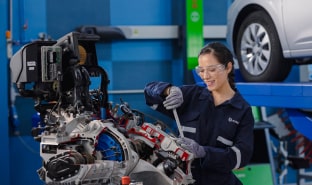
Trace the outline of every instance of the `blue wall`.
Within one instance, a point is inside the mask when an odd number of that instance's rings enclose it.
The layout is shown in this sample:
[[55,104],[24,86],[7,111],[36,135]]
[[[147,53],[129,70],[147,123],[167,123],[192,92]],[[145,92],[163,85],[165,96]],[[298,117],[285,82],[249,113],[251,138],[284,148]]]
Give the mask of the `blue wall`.
[[[7,67],[8,61],[7,57],[6,52],[0,52],[0,60],[2,64],[0,68],[0,75],[1,73],[0,82],[1,86],[2,84],[2,89],[0,92],[0,101],[2,105],[0,107],[0,111],[2,114],[0,122],[0,128],[1,148],[2,146],[0,161],[1,166],[0,169],[0,174],[1,184],[10,184],[10,180],[9,175],[10,168],[9,161],[10,157],[9,155],[10,153],[8,149],[9,147],[8,124],[8,108],[6,105],[8,101],[8,89],[6,88],[8,80],[8,76]],[[4,1],[0,1],[0,31],[1,35],[0,40],[0,51],[6,51],[6,42],[5,33],[8,28],[8,2]]]

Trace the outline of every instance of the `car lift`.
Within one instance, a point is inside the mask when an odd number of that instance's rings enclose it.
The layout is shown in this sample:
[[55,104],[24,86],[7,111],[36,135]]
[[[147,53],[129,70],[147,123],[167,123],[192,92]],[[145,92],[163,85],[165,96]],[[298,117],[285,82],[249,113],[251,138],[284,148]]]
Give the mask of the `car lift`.
[[[243,96],[252,106],[269,107],[280,107],[285,108],[288,114],[290,120],[293,126],[299,133],[303,135],[311,141],[312,139],[312,119],[310,113],[309,115],[302,112],[299,110],[312,110],[312,83],[247,83],[239,82],[235,84]],[[305,184],[305,180],[312,180],[312,172],[308,172],[303,169],[298,169],[297,184],[301,185]],[[271,150],[269,150],[269,156],[274,184],[277,184],[275,178],[275,168]],[[268,138],[268,131],[270,127],[265,128],[265,132]],[[285,154],[287,158],[287,150]]]
[[244,83],[240,82],[236,84],[240,92],[249,103],[254,106],[282,107],[287,108],[310,109],[312,108],[312,83]]

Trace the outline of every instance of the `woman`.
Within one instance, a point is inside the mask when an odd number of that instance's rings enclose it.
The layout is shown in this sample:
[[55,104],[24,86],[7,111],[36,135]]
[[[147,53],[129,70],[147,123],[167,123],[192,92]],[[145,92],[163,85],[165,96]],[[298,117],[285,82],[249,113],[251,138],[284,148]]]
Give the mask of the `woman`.
[[176,109],[181,123],[184,136],[177,141],[181,146],[191,151],[194,155],[196,159],[192,162],[192,174],[196,185],[240,185],[242,184],[231,171],[237,169],[247,165],[252,155],[253,147],[253,134],[254,120],[250,106],[242,97],[235,87],[234,80],[234,66],[233,57],[230,51],[221,43],[215,42],[203,47],[198,56],[198,64],[196,71],[206,85],[206,87],[202,87],[197,85],[185,85],[177,87],[165,82],[152,82],[146,85],[145,90],[145,98],[148,105],[165,114],[173,118],[173,113],[172,109]]

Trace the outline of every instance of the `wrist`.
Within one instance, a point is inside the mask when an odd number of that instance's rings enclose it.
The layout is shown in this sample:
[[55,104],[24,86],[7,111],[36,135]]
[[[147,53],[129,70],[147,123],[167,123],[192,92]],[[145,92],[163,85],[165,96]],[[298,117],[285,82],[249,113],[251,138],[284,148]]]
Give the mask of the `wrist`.
[[164,91],[164,96],[168,96],[170,93],[171,86],[168,86]]

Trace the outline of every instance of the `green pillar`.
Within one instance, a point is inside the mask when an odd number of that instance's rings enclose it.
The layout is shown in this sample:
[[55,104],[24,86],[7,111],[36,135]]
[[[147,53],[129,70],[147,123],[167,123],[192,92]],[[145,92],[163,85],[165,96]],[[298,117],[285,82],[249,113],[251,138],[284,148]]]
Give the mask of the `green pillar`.
[[187,65],[187,69],[190,70],[194,69],[197,64],[197,57],[198,53],[203,46],[203,41],[204,43],[203,36],[203,0],[186,0],[186,47]]

